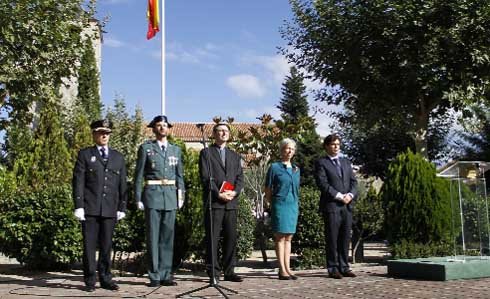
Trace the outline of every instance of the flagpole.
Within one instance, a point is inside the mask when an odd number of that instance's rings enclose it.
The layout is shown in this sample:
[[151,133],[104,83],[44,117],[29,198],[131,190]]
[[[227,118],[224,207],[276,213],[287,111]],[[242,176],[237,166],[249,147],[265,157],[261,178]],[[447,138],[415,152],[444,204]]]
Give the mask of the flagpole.
[[165,0],[162,0],[161,5],[161,23],[160,21],[161,27],[161,76],[162,80],[161,85],[161,109],[162,115],[166,115],[165,107],[166,101],[166,73],[165,48],[165,30]]

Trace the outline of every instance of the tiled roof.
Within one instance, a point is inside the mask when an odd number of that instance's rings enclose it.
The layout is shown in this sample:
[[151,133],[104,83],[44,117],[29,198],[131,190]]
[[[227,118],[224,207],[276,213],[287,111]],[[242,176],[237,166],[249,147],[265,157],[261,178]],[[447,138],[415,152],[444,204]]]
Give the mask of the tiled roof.
[[[197,127],[197,123],[185,122],[175,122],[171,124],[174,126],[170,130],[170,135],[171,135],[184,141],[185,142],[198,142],[202,140],[201,129]],[[236,130],[242,132],[247,132],[250,127],[258,127],[261,125],[257,123],[245,123],[238,122],[230,124],[232,131]],[[215,123],[206,123],[204,126],[204,133],[207,139],[212,136],[212,129]]]

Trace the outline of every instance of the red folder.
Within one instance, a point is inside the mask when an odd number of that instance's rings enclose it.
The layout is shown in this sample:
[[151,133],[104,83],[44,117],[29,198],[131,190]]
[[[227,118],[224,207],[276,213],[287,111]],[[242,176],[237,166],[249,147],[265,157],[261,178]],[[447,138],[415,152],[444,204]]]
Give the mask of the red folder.
[[230,191],[234,191],[235,188],[234,185],[227,181],[223,181],[223,183],[222,184],[219,192],[222,193],[220,192]]

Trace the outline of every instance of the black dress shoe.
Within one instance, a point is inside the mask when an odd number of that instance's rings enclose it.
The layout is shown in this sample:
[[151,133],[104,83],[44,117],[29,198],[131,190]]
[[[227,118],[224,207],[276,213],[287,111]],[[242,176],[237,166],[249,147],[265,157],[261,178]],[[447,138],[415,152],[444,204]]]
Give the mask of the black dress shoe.
[[280,274],[278,274],[279,281],[280,280],[291,280],[292,278],[288,275],[284,276]]
[[354,273],[352,272],[354,271],[349,270],[349,271],[342,273],[342,276],[347,277],[355,277],[358,276]]
[[344,277],[339,273],[341,272],[336,271],[334,272],[332,272],[327,275],[331,278],[337,279],[341,279]]
[[95,287],[94,285],[87,285],[84,287],[84,291],[89,292],[94,292],[96,288]]
[[164,280],[160,281],[160,285],[165,286],[177,286],[177,282],[173,281],[175,280],[169,279],[168,280]]
[[112,282],[108,283],[103,283],[101,284],[101,288],[108,290],[116,291],[120,289],[118,285],[116,283]]
[[243,280],[243,278],[242,278],[236,274],[233,274],[229,275],[225,275],[224,278],[225,281],[238,282],[242,282]]
[[147,285],[150,287],[156,287],[160,286],[160,281],[155,280],[151,280],[149,284]]

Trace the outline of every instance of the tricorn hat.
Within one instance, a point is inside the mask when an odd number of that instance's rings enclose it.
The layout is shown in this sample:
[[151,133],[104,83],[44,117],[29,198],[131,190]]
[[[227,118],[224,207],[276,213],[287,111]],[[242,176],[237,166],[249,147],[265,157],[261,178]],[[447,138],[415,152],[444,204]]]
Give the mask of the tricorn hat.
[[90,127],[92,130],[92,132],[96,132],[101,131],[111,133],[112,131],[112,122],[111,122],[107,119],[103,119],[101,120],[97,120],[91,123]]
[[147,127],[152,128],[154,127],[156,123],[161,122],[165,122],[167,124],[168,128],[171,128],[172,126],[168,121],[167,117],[164,115],[157,115],[159,116],[155,116],[151,122],[149,123]]

